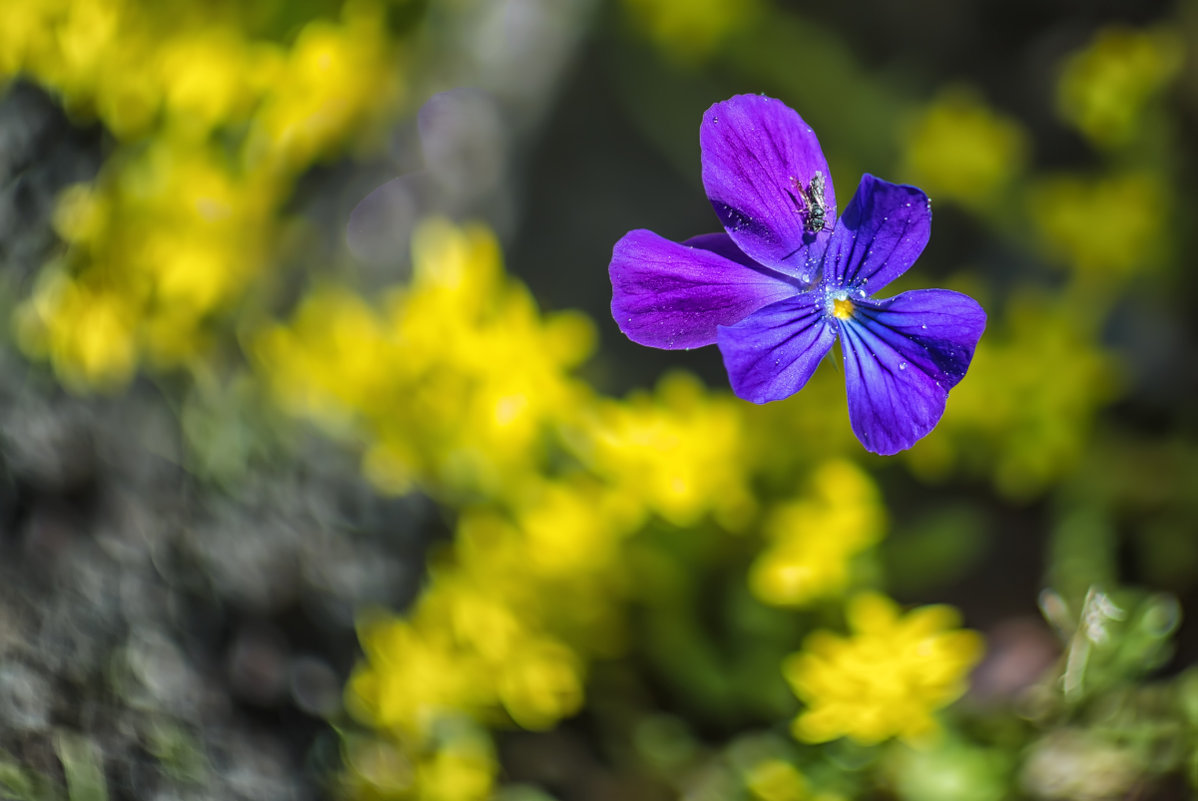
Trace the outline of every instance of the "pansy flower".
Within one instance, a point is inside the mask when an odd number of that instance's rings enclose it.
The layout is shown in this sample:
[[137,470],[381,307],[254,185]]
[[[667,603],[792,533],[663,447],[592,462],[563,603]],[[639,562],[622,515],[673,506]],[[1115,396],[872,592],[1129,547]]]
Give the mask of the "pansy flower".
[[613,287],[612,314],[620,329],[635,342],[656,348],[681,349],[718,344],[735,394],[748,401],[761,404],[786,398],[802,388],[839,336],[843,355],[849,414],[854,433],[869,451],[889,455],[908,448],[932,430],[943,415],[948,393],[965,375],[987,318],[978,303],[966,295],[942,289],[914,290],[881,300],[871,296],[905,272],[920,255],[930,236],[931,204],[923,191],[865,175],[843,214],[838,215],[829,168],[813,131],[796,112],[779,101],[759,95],[739,95],[708,108],[701,126],[702,176],[706,192],[726,231],[675,243],[646,230],[632,230],[615,245],[609,271]]

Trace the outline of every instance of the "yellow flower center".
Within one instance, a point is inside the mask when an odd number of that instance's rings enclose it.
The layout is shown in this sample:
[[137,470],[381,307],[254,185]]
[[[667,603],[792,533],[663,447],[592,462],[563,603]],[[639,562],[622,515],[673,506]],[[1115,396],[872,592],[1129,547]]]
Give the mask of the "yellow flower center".
[[854,310],[854,305],[851,300],[846,297],[844,298],[833,298],[832,311],[833,316],[841,320],[847,320],[851,318]]

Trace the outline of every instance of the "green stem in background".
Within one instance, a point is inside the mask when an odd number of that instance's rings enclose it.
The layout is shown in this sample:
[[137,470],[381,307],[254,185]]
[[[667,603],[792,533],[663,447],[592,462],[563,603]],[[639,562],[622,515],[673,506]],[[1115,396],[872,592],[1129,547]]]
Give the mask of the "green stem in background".
[[93,744],[84,737],[60,733],[55,742],[65,775],[69,801],[108,801],[108,797],[104,772]]
[[1056,591],[1070,610],[1082,610],[1093,587],[1115,587],[1118,582],[1117,553],[1117,536],[1106,508],[1095,503],[1076,506],[1060,515],[1049,536],[1046,558],[1046,585]]

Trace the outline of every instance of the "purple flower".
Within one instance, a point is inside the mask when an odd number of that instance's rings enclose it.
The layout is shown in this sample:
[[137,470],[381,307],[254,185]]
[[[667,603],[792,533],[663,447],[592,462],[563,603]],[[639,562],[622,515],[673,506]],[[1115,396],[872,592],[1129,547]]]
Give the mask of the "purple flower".
[[889,455],[908,448],[932,430],[943,414],[949,390],[964,377],[986,322],[985,313],[974,299],[951,290],[914,290],[877,301],[870,296],[907,271],[923,250],[930,236],[931,205],[923,191],[865,175],[853,198],[839,218],[827,164],[812,128],[782,102],[759,95],[739,95],[709,108],[701,125],[702,176],[706,192],[726,231],[674,243],[646,230],[632,230],[615,245],[609,272],[613,287],[612,314],[620,329],[635,342],[657,348],[684,349],[718,343],[735,394],[748,401],[761,404],[786,398],[803,387],[839,335],[842,344],[849,414],[854,433],[869,451]]

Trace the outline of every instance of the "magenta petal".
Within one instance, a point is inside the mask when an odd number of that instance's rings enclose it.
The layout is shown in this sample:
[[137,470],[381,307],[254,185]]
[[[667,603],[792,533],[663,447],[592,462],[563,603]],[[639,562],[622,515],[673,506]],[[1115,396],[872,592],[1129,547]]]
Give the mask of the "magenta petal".
[[863,289],[867,295],[872,295],[906,271],[921,254],[930,237],[931,207],[927,196],[915,187],[893,184],[867,174],[863,178],[856,193],[839,219],[824,256],[824,281],[832,286]]
[[[633,230],[620,239],[614,247],[609,272],[613,288],[612,315],[623,333],[639,344],[666,349],[686,349],[715,343],[717,326],[736,323],[759,308],[798,291],[786,278],[756,264],[737,250],[723,234],[700,236],[684,245],[669,241],[648,230]],[[725,257],[722,252],[740,259]]]
[[827,163],[813,131],[794,110],[777,100],[759,95],[739,95],[708,108],[701,126],[702,176],[708,197],[725,228],[741,250],[760,263],[809,282],[815,274],[807,249],[818,239],[821,244],[828,238],[827,228],[815,235],[808,229],[808,206],[802,195],[818,171],[825,185],[823,194],[830,224],[836,203]]
[[822,293],[807,292],[766,306],[733,326],[721,326],[718,331],[718,342],[734,393],[743,399],[760,404],[789,397],[804,386],[835,340],[835,331],[826,320]]
[[962,294],[946,290],[931,289],[911,291],[883,301],[858,301],[851,319],[840,322],[849,412],[853,431],[868,451],[888,455],[909,448],[934,428],[943,414],[949,390],[965,375],[986,322],[986,315],[976,301]]

